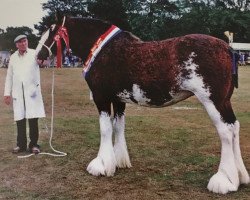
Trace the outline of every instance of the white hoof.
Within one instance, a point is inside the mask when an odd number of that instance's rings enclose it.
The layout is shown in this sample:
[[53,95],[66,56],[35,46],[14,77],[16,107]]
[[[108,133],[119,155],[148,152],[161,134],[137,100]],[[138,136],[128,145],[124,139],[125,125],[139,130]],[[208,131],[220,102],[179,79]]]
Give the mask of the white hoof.
[[240,173],[242,172],[239,173],[240,181],[241,184],[249,184],[250,183],[250,179],[249,175],[247,171],[243,172],[245,173]]
[[129,156],[128,152],[126,147],[116,146],[115,144],[114,149],[114,151],[116,159],[118,169],[119,168],[128,168],[132,167]]
[[100,157],[96,157],[96,158],[92,160],[89,164],[87,168],[87,171],[91,174],[95,176],[104,175],[105,175],[105,169],[102,161]]
[[109,157],[107,155],[105,159],[104,159],[100,156],[99,155],[94,159],[91,161],[87,168],[87,171],[91,174],[95,176],[104,175],[109,176],[113,176],[115,172],[116,168],[116,162],[115,157],[113,152],[113,156]]
[[211,178],[207,187],[209,191],[216,193],[223,194],[225,194],[229,192],[236,191],[237,191],[238,187],[238,186],[233,185],[232,183],[225,174],[219,171],[214,175]]

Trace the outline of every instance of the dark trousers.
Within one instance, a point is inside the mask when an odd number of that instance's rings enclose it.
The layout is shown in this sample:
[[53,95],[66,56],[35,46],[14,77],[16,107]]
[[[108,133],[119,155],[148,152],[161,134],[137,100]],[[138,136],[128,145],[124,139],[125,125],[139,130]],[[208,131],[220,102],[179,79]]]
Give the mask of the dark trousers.
[[[16,120],[17,126],[17,147],[18,145],[21,149],[25,149],[27,148],[27,144],[26,127],[26,120],[24,117],[24,119],[17,121]],[[38,142],[39,133],[38,128],[38,118],[31,118],[33,119],[28,119],[29,125],[29,134],[30,140],[29,147],[30,149],[35,146],[38,146],[37,142]]]

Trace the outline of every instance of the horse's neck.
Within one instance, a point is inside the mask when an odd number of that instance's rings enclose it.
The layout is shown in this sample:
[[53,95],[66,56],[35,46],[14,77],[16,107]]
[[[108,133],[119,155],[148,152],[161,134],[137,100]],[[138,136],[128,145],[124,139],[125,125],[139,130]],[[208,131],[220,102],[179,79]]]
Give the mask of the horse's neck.
[[70,40],[70,45],[75,55],[76,55],[84,60],[86,60],[89,54],[91,49],[100,36],[107,30],[110,25],[105,23],[99,23],[96,25],[90,24],[90,26],[89,26],[85,24],[81,25],[81,21],[79,21],[78,25],[76,28],[75,24],[68,24],[68,28]]
[[[86,61],[91,49],[100,36],[106,31],[108,30],[108,28],[112,25],[104,23],[100,23],[95,26],[93,26],[92,24],[92,28],[83,28],[87,26],[85,25],[81,26],[80,22],[78,26],[78,28],[70,26],[69,27],[70,44],[72,51],[73,49],[74,54],[81,58],[82,58],[83,61]],[[125,44],[137,42],[142,42],[139,38],[132,34],[132,33],[124,31],[121,35],[123,36],[119,37],[118,35],[118,43],[123,44]],[[88,35],[87,39],[84,36]],[[93,28],[93,27],[97,27],[97,29]]]
[[110,42],[114,44],[109,47],[116,49],[114,50],[117,52],[119,52],[122,48],[127,47],[129,47],[135,45],[139,43],[143,43],[143,41],[139,38],[131,33],[126,31],[124,31],[121,33],[112,40]]

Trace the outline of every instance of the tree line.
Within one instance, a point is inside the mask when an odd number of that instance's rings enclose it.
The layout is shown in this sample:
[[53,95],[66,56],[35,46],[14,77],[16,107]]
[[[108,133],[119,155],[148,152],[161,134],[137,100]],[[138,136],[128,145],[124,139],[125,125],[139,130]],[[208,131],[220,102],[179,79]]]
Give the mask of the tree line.
[[130,31],[142,39],[147,41],[152,40],[160,40],[193,33],[207,34],[224,40],[228,39],[223,35],[224,31],[229,31],[234,33],[234,42],[250,42],[250,0],[48,0],[43,6],[43,10],[47,11],[47,15],[43,17],[39,23],[35,25],[35,29],[39,32],[38,36],[33,34],[32,30],[27,27],[20,27],[16,28],[10,27],[5,30],[0,29],[0,50],[4,49],[9,50],[15,48],[13,44],[13,40],[16,35],[20,33],[25,33],[29,35],[30,42],[30,46],[35,48],[39,37],[51,24],[55,23],[55,13],[59,11],[63,14],[68,16],[97,18],[108,21],[124,30]]

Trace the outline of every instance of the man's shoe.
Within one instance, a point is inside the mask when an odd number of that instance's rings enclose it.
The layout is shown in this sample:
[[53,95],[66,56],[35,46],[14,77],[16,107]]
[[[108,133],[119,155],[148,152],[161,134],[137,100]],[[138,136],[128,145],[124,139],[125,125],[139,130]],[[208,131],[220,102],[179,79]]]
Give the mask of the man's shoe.
[[39,154],[40,152],[40,151],[39,147],[34,146],[33,148],[32,146],[31,152],[35,154]]
[[21,148],[18,146],[16,147],[12,150],[13,151],[11,152],[16,154],[21,152],[25,152],[27,150],[25,148]]

